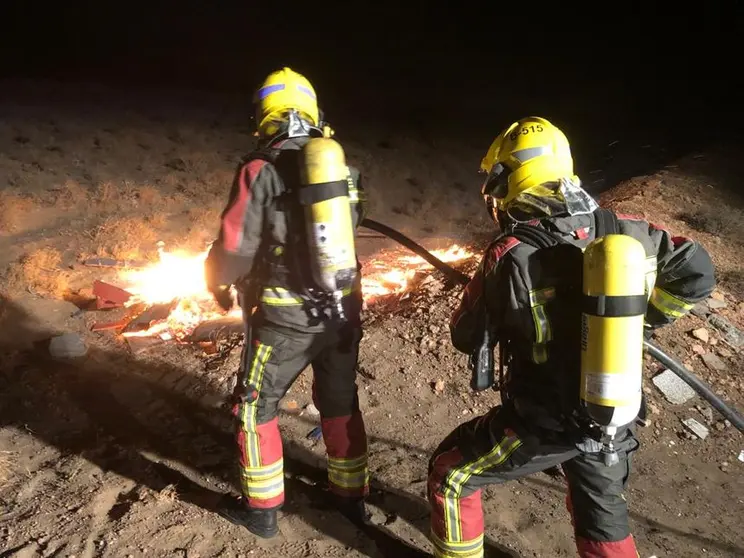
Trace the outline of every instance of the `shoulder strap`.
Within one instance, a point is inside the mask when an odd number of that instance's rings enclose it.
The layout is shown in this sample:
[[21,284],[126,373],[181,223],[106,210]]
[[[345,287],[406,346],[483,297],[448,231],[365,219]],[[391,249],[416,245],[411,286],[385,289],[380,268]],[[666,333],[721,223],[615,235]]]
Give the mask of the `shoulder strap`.
[[242,160],[243,164],[247,164],[249,162],[253,160],[263,160],[270,163],[274,164],[279,155],[281,151],[279,149],[267,148],[262,148],[254,151],[245,156]]
[[610,234],[615,234],[619,231],[617,217],[613,211],[599,207],[593,213],[595,224],[595,237],[598,238]]
[[511,236],[525,243],[538,248],[546,248],[554,246],[564,242],[562,239],[546,230],[536,227],[518,224],[508,231],[505,236]]

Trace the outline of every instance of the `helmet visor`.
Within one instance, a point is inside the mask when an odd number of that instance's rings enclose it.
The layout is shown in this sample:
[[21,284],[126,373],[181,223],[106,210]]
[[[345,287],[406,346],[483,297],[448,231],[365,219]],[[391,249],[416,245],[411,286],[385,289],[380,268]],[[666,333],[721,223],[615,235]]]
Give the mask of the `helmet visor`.
[[490,196],[497,199],[503,198],[507,195],[508,189],[508,170],[502,163],[496,163],[492,168],[485,181],[481,190],[481,194],[485,196]]

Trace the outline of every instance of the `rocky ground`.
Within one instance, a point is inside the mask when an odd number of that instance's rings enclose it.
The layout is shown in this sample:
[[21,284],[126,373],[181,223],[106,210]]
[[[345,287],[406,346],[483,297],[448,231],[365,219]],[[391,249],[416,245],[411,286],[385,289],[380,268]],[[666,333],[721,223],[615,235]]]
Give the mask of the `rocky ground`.
[[[202,347],[167,344],[133,355],[126,343],[112,332],[92,332],[89,327],[106,313],[78,311],[76,298],[96,277],[106,279],[112,272],[79,265],[85,255],[151,258],[155,240],[200,249],[211,236],[234,163],[249,139],[241,129],[197,115],[185,126],[179,116],[105,111],[92,105],[88,115],[75,107],[54,113],[46,106],[5,106],[0,131],[0,256],[4,270],[0,318],[0,557],[237,557],[406,556],[403,543],[430,551],[426,536],[429,515],[424,497],[427,458],[451,428],[499,403],[495,391],[476,395],[469,389],[465,358],[449,344],[447,324],[461,291],[436,273],[417,275],[410,293],[378,300],[368,306],[359,366],[360,401],[369,432],[373,490],[370,499],[376,529],[361,533],[324,504],[322,442],[308,436],[318,422],[309,396],[310,376],[304,373],[282,402],[282,425],[287,456],[287,498],[277,539],[261,542],[212,513],[215,498],[234,487],[234,460],[226,398],[240,349],[227,337],[207,355]],[[744,438],[698,396],[673,405],[653,382],[661,367],[649,359],[644,367],[651,419],[639,433],[641,442],[627,496],[641,556],[744,556],[744,535],[739,527],[744,494]],[[713,148],[652,175],[635,178],[605,194],[603,202],[701,240],[715,261],[720,286],[706,304],[657,335],[659,344],[682,361],[731,404],[744,410],[743,354],[734,336],[721,330],[723,321],[744,330],[744,292],[741,195],[737,191],[738,153]],[[373,216],[409,231],[431,248],[467,240],[477,249],[482,247],[483,211],[475,194],[451,220],[416,220],[413,210],[429,203],[427,215],[444,216],[453,199],[439,199],[424,168],[440,154],[435,147],[408,140],[385,144],[350,146],[349,153],[370,176]],[[484,490],[489,556],[554,557],[575,555],[562,482],[544,474]],[[84,358],[51,359],[44,341],[61,332],[76,333],[88,349]],[[438,182],[467,184],[457,167],[463,159],[478,161],[481,154],[448,151]],[[392,245],[370,237],[359,242],[366,260]],[[381,198],[386,188],[399,193],[395,207],[389,209]],[[694,418],[706,430],[695,433],[681,421]],[[465,272],[473,268],[475,260],[462,263]]]

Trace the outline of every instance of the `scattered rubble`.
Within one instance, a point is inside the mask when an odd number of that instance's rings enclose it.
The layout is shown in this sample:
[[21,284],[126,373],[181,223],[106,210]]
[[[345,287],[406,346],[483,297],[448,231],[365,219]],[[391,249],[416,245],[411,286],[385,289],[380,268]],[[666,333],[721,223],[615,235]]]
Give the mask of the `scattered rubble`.
[[128,302],[132,295],[124,289],[96,279],[93,284],[93,294],[96,299],[96,309],[100,310],[105,309],[118,308],[123,306]]
[[701,406],[699,405],[695,407],[698,412],[703,416],[708,424],[712,424],[714,419],[713,411],[712,408],[705,406]]
[[670,370],[666,370],[656,376],[651,380],[654,384],[662,393],[669,402],[676,405],[684,403],[696,395],[694,390],[686,383]]
[[693,418],[689,418],[681,421],[694,435],[703,440],[708,436],[709,432],[707,428],[699,422]]

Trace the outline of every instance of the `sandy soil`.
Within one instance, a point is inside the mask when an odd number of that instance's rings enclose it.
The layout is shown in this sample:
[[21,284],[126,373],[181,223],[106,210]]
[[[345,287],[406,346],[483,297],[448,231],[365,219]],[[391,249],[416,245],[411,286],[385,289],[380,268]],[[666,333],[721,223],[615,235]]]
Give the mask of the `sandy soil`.
[[[464,359],[448,343],[447,322],[461,292],[437,275],[421,276],[412,295],[379,302],[368,309],[360,362],[360,398],[369,432],[373,490],[370,500],[377,529],[361,533],[324,505],[322,445],[306,438],[317,420],[304,409],[309,400],[310,375],[304,374],[283,401],[282,427],[287,451],[287,499],[277,539],[261,542],[210,511],[218,495],[234,488],[234,456],[226,398],[240,349],[227,345],[221,359],[211,359],[195,346],[164,346],[132,356],[123,340],[110,332],[91,332],[91,324],[112,314],[79,311],[75,303],[89,294],[93,278],[112,279],[114,272],[81,266],[81,257],[97,254],[126,258],[155,258],[155,242],[198,250],[213,236],[237,160],[251,146],[244,113],[225,105],[216,111],[197,101],[143,106],[92,97],[52,107],[39,102],[0,106],[0,356],[0,557],[237,557],[406,556],[405,543],[430,551],[426,536],[428,513],[424,495],[427,456],[452,427],[498,403],[497,393],[472,394]],[[671,406],[649,381],[659,367],[647,360],[647,391],[651,410],[627,496],[641,556],[744,556],[744,536],[740,527],[744,497],[743,437],[699,399]],[[366,174],[373,216],[438,247],[454,241],[482,247],[484,231],[491,232],[470,174],[483,153],[462,146],[383,136],[347,146],[348,158]],[[740,171],[739,154],[717,148],[650,176],[638,177],[604,195],[605,202],[701,240],[714,256],[720,285],[714,297],[725,304],[713,312],[744,328],[744,291],[741,198],[734,178]],[[490,556],[575,556],[562,482],[543,474],[484,491]],[[704,319],[690,315],[660,334],[659,342],[740,409],[744,409],[743,357]],[[89,347],[86,358],[52,361],[43,341],[60,332],[78,332]],[[686,432],[681,420],[692,417],[709,427],[710,435],[703,441]],[[365,259],[391,244],[370,237],[359,242]],[[710,369],[702,359],[711,354],[720,358],[721,369]],[[709,334],[706,343],[690,333],[703,326]]]

